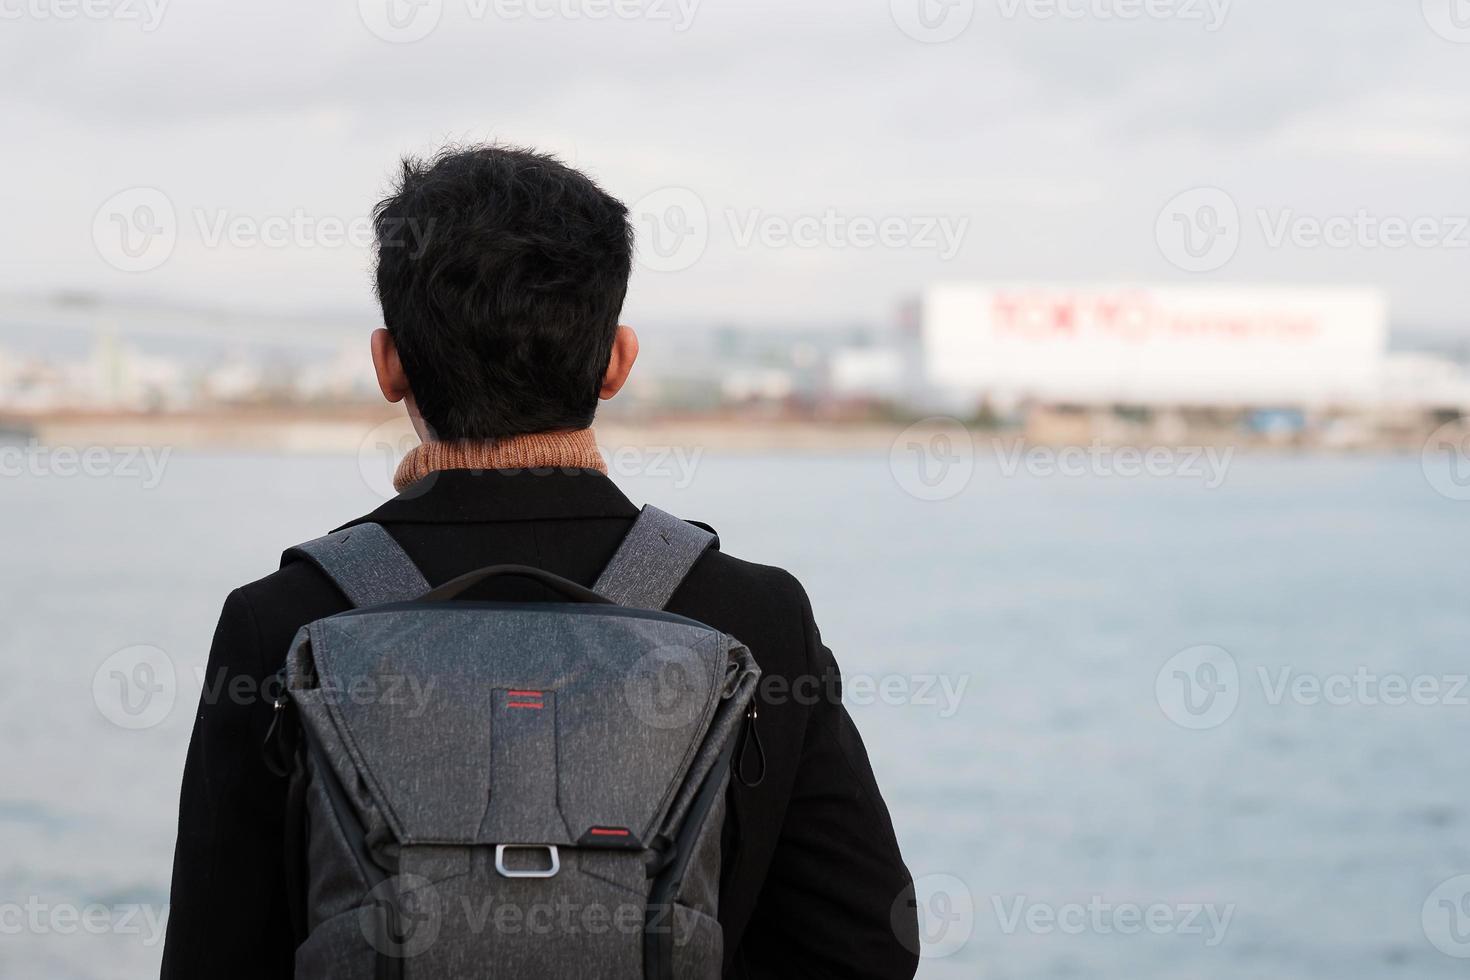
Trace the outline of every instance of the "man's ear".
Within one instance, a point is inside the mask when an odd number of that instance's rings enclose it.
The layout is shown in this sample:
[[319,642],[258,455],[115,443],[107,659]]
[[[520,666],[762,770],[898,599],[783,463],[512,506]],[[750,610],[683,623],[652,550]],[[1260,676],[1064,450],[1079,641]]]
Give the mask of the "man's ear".
[[394,341],[386,329],[378,328],[372,333],[370,342],[372,358],[378,383],[385,399],[391,403],[396,403],[411,395],[407,377],[403,369]]
[[599,393],[599,399],[606,400],[614,397],[624,385],[631,371],[639,351],[638,337],[631,327],[619,324],[614,338],[608,365]]

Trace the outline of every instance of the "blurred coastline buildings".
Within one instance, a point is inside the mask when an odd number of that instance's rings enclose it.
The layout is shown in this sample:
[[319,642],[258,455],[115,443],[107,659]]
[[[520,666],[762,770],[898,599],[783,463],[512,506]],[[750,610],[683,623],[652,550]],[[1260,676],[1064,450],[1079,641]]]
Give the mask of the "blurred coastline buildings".
[[[882,326],[749,328],[718,324],[639,326],[646,339],[635,386],[604,410],[604,421],[625,426],[696,424],[771,433],[800,428],[889,430],[937,414],[1046,443],[1252,441],[1347,448],[1411,443],[1442,422],[1470,416],[1470,358],[1448,338],[1392,338],[1387,297],[1372,288],[965,283],[930,285]],[[384,413],[367,361],[364,322],[338,314],[288,317],[109,300],[86,293],[42,297],[0,297],[0,426],[12,435],[47,431],[54,424],[129,432],[167,430],[172,441],[232,444],[232,431],[379,417]]]
[[1007,421],[1042,441],[1116,440],[1145,435],[1163,443],[1203,432],[1221,438],[1230,433],[1322,445],[1390,443],[1470,413],[1470,373],[1464,360],[1444,351],[1391,348],[1388,298],[1373,288],[1230,285],[1156,286],[1137,284],[1068,285],[950,283],[929,287],[913,307],[919,343],[907,369],[911,403]]

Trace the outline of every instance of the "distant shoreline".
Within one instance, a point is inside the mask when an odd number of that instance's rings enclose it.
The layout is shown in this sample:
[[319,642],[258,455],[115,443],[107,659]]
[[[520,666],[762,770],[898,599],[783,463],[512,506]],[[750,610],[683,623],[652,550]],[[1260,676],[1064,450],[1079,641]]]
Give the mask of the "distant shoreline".
[[[976,452],[1013,452],[1016,446],[1095,446],[1149,448],[1215,447],[1265,451],[1360,452],[1421,451],[1431,428],[1423,424],[1356,428],[1346,432],[1252,433],[1224,426],[1171,427],[1101,423],[1084,416],[1040,415],[1022,429],[962,426],[953,420],[928,420],[919,423],[781,418],[608,419],[595,424],[599,445],[609,454],[625,448],[685,447],[739,453],[795,451],[817,455],[893,450],[898,440],[962,439],[968,434]],[[0,441],[53,447],[142,446],[180,450],[329,455],[404,451],[417,441],[401,411],[333,409],[307,413],[273,408],[250,408],[227,412],[173,413],[58,412],[44,415],[0,417]]]

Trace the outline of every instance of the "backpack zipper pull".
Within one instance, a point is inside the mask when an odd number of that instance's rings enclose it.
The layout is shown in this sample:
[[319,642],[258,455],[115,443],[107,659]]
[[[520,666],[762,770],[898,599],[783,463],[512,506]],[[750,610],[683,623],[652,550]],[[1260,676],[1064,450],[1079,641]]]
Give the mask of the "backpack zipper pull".
[[288,703],[286,691],[286,671],[284,667],[268,681],[265,689],[271,692],[272,717],[264,738],[262,747],[265,765],[272,774],[284,778],[290,774],[293,746],[287,745],[286,714]]
[[[767,762],[765,752],[756,723],[758,718],[758,704],[753,696],[747,707],[745,719],[741,729],[740,740],[736,750],[735,778],[746,788],[753,789],[761,785],[765,777]],[[746,773],[747,767],[746,758],[753,744],[755,750],[758,769],[754,777],[748,777]]]

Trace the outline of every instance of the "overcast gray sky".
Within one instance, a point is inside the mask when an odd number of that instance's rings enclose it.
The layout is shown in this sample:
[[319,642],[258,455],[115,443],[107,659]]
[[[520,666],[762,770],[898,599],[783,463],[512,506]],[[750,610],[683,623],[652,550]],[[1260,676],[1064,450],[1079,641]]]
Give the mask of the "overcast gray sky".
[[1470,265],[1470,4],[1463,0],[494,0],[252,0],[0,0],[0,124],[5,142],[0,292],[78,288],[214,304],[371,312],[363,221],[403,153],[429,151],[445,140],[498,139],[555,151],[636,208],[643,256],[625,311],[628,321],[885,322],[902,298],[937,279],[1204,281],[1379,284],[1389,291],[1395,324],[1469,329]]

